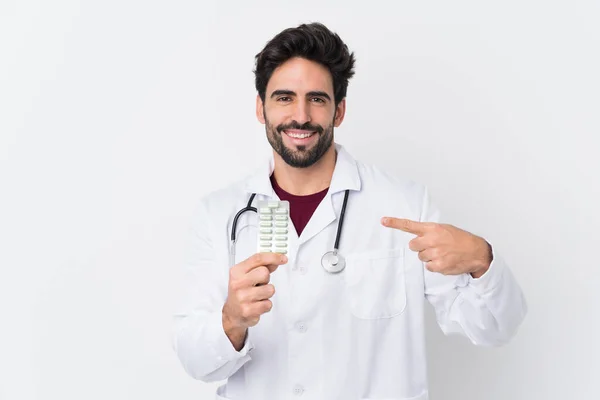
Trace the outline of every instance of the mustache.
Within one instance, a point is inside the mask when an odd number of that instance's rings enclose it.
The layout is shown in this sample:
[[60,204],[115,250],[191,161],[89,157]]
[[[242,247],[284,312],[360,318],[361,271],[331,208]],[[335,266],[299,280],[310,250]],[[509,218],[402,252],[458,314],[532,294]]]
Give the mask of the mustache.
[[286,124],[281,124],[276,127],[277,132],[281,134],[283,130],[292,129],[303,130],[314,131],[318,133],[318,134],[322,134],[324,130],[322,126],[318,125],[314,125],[308,122],[300,124],[295,121],[290,122],[292,123]]

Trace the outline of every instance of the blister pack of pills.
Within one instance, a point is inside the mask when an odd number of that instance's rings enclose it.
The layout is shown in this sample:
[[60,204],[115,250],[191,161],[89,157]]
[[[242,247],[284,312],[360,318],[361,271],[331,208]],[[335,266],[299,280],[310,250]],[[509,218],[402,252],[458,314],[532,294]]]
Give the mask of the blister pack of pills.
[[259,228],[257,248],[259,252],[273,252],[285,254],[289,251],[290,207],[288,201],[266,200],[259,200],[257,205]]

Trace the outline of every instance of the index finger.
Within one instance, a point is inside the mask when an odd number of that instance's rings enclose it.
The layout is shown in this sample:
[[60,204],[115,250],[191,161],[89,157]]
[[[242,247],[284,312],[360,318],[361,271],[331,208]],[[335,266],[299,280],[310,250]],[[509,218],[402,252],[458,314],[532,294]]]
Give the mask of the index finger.
[[272,273],[279,265],[287,263],[287,258],[284,254],[265,252],[261,253],[257,253],[240,263],[243,272],[246,273],[260,266],[266,266]]
[[391,217],[384,217],[381,222],[384,226],[392,228],[397,229],[420,236],[423,236],[428,231],[429,225],[428,223],[420,222],[407,219],[403,219]]

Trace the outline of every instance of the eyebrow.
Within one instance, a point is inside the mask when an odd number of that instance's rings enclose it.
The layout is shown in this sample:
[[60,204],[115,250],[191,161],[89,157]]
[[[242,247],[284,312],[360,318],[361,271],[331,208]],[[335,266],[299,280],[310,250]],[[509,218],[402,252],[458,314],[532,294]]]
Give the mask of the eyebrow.
[[[277,90],[273,91],[270,97],[272,98],[276,96],[283,95],[297,96],[295,92],[290,90],[280,89],[281,90]],[[311,91],[307,93],[307,96],[314,97],[322,97],[331,100],[330,96],[325,92],[321,91]]]

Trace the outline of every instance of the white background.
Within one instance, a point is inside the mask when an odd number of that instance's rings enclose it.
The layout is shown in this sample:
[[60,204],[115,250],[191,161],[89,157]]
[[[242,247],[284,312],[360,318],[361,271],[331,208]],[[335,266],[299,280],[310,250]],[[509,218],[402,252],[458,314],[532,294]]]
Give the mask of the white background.
[[210,399],[215,386],[190,379],[179,365],[170,346],[170,317],[177,299],[184,234],[192,208],[201,196],[240,177],[271,151],[254,113],[253,57],[271,37],[284,28],[304,22],[321,21],[340,34],[357,56],[356,75],[349,85],[347,117],[335,136],[354,156],[429,185],[447,221],[490,239],[505,257],[527,295],[530,311],[515,340],[500,349],[477,348],[459,337],[443,337],[428,312],[428,338],[432,400],[600,399],[599,293],[599,194],[600,6],[597,1],[307,2],[101,1],[46,1],[0,0],[0,399]]

